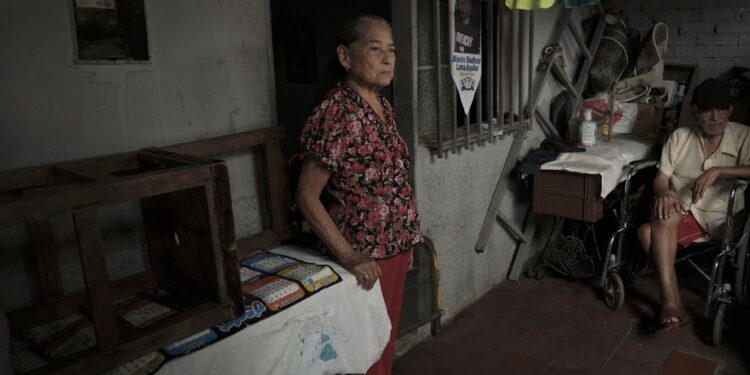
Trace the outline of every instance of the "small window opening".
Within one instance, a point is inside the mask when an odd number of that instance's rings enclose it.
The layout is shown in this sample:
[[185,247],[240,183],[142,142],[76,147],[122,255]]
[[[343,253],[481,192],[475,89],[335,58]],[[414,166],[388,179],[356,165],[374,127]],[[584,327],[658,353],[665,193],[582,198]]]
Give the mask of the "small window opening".
[[149,60],[145,13],[143,0],[74,0],[75,38],[77,45],[77,57],[79,62],[92,63],[100,62],[104,63],[119,62],[141,62]]

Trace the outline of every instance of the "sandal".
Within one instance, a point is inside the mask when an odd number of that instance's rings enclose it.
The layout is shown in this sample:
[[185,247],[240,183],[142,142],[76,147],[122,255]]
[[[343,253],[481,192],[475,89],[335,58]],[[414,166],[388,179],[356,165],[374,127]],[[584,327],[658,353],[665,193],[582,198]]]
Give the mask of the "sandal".
[[654,331],[654,334],[661,335],[673,332],[686,325],[690,322],[688,315],[684,310],[674,307],[664,307],[658,316],[657,327]]

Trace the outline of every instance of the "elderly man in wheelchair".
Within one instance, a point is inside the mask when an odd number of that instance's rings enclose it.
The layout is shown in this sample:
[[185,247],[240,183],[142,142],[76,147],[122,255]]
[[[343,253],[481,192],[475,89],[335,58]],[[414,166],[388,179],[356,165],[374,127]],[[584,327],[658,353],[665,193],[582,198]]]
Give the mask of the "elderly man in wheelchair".
[[[685,247],[697,240],[722,237],[727,213],[728,196],[737,177],[750,177],[750,127],[729,121],[732,110],[728,83],[715,79],[708,79],[695,88],[691,104],[699,126],[678,128],[670,136],[663,148],[657,174],[653,184],[654,192],[650,222],[642,225],[638,230],[638,238],[652,265],[659,281],[661,294],[661,311],[657,314],[655,333],[660,334],[674,331],[688,323],[689,318],[681,302],[674,265],[678,246]],[[736,211],[743,207],[742,194],[738,194]]]

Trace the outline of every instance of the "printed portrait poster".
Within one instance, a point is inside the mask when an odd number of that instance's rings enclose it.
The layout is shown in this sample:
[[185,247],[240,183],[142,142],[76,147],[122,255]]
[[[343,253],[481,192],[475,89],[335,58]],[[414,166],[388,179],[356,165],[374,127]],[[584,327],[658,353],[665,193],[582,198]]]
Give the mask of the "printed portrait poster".
[[452,46],[451,67],[451,73],[466,115],[468,114],[481,78],[481,42],[480,19],[480,0],[450,0],[449,9],[453,9],[453,17],[450,17],[451,42]]

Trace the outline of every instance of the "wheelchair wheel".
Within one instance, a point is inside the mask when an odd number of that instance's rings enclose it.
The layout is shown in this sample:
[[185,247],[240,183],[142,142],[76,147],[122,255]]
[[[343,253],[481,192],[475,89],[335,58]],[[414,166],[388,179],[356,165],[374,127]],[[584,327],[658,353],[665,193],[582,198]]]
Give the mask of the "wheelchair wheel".
[[[737,260],[737,269],[735,275],[735,285],[734,283],[735,300],[741,311],[747,311],[748,309],[747,293],[748,283],[748,261],[747,257],[748,243],[748,238],[744,237],[742,242],[738,245]],[[744,233],[750,233],[750,220],[746,219]]]
[[711,327],[711,335],[710,342],[713,346],[717,346],[720,344],[724,327],[724,321],[727,307],[727,303],[720,303],[718,306],[714,315]]
[[625,296],[624,285],[621,278],[617,272],[608,272],[605,285],[603,292],[603,295],[605,303],[612,311],[616,311],[623,305]]

